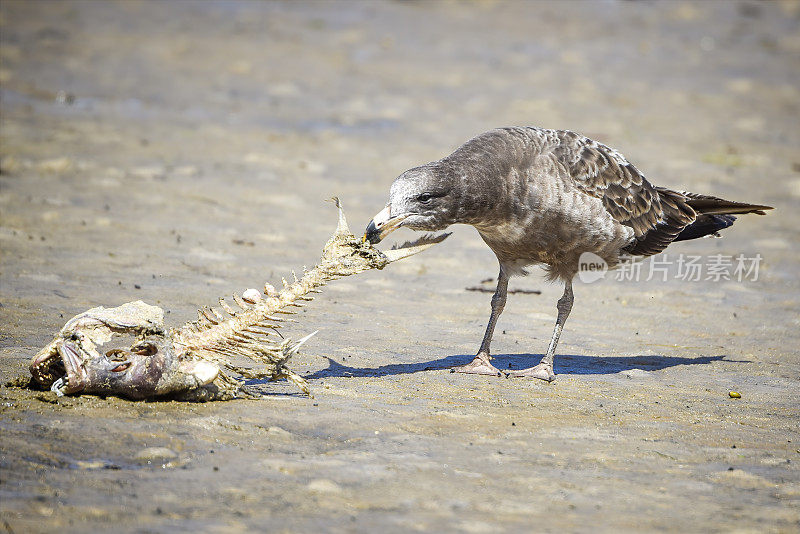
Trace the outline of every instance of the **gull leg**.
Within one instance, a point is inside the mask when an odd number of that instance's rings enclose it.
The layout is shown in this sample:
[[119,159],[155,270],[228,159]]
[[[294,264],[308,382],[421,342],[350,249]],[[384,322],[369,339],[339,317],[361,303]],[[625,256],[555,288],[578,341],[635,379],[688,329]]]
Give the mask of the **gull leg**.
[[557,304],[558,313],[553,335],[546,354],[538,365],[533,367],[508,373],[508,377],[533,377],[552,382],[555,378],[553,367],[554,354],[565,322],[571,310],[574,300],[571,279],[565,283],[565,289],[563,294]]
[[451,372],[493,375],[502,376],[502,372],[491,364],[490,345],[497,320],[502,312],[506,302],[508,280],[508,276],[501,264],[498,280],[497,287],[491,301],[491,307],[492,311],[486,331],[478,353],[472,362],[466,365],[454,367]]

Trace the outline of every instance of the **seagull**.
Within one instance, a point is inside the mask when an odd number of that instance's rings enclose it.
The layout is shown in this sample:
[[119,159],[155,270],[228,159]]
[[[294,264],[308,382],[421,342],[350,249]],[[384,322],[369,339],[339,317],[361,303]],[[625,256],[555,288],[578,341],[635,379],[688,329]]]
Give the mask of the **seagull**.
[[439,231],[453,224],[471,224],[500,261],[496,289],[491,300],[491,313],[480,348],[472,363],[454,368],[457,372],[503,376],[491,362],[490,346],[495,326],[505,304],[509,277],[527,274],[526,266],[543,266],[550,281],[563,281],[565,291],[557,303],[557,321],[546,353],[536,366],[510,372],[505,376],[538,378],[550,382],[554,380],[553,362],[557,344],[574,302],[572,280],[578,272],[582,253],[596,254],[612,268],[620,263],[621,256],[650,256],[662,252],[671,242],[718,235],[718,231],[733,225],[736,214],[762,214],[772,207],[725,200],[717,197],[672,190],[652,185],[634,165],[615,149],[571,131],[526,127],[509,127],[490,130],[466,142],[451,154],[439,160],[407,170],[392,182],[388,204],[369,222],[363,239],[375,245],[400,226],[414,230]]

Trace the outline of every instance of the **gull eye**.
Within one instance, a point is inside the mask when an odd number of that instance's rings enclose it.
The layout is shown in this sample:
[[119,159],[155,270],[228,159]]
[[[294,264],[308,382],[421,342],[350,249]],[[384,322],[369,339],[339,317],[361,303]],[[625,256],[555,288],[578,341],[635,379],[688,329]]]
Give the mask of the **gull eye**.
[[421,203],[428,203],[433,197],[434,196],[429,193],[423,193],[418,196],[416,200]]

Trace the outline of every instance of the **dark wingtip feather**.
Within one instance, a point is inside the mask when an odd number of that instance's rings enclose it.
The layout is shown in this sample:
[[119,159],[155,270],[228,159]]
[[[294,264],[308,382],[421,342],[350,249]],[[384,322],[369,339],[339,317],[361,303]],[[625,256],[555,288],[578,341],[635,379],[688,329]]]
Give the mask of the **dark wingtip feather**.
[[732,226],[737,217],[730,215],[704,215],[698,216],[694,222],[682,230],[674,240],[675,241],[689,240],[709,236],[717,236],[718,231]]
[[770,206],[753,204],[726,200],[717,197],[686,192],[681,192],[686,198],[687,204],[700,214],[715,214],[719,215],[732,214],[745,214],[752,213],[760,215],[765,215],[765,210],[770,210],[774,208]]

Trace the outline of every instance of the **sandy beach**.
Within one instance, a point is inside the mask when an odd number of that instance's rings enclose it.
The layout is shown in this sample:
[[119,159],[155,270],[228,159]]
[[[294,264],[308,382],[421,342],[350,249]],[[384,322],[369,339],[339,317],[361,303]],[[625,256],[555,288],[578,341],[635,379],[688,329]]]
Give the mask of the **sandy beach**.
[[[800,61],[800,2],[192,2],[4,2],[0,6],[0,531],[5,532],[664,532],[797,532],[800,527]],[[618,149],[654,184],[776,207],[765,216],[744,215],[720,238],[672,244],[663,274],[647,259],[637,280],[609,273],[603,281],[575,284],[575,302],[555,359],[556,382],[452,374],[449,368],[472,360],[488,318],[497,261],[472,227],[457,227],[445,242],[401,263],[330,283],[284,333],[296,339],[319,329],[292,364],[310,383],[313,399],[285,381],[262,385],[263,398],[201,404],[56,395],[14,386],[32,358],[75,313],[139,299],[164,308],[170,327],[195,318],[197,308],[314,265],[336,224],[336,211],[325,199],[340,196],[355,232],[384,206],[393,177],[411,167],[440,158],[483,130],[512,125],[571,129]],[[536,363],[547,348],[561,290],[537,270],[515,279],[492,346],[498,368],[519,368]],[[681,256],[698,256],[705,269],[695,281],[677,270]],[[735,272],[735,258],[759,258],[756,272]],[[724,277],[708,271],[714,257],[733,260]],[[402,228],[388,242],[416,236]]]

